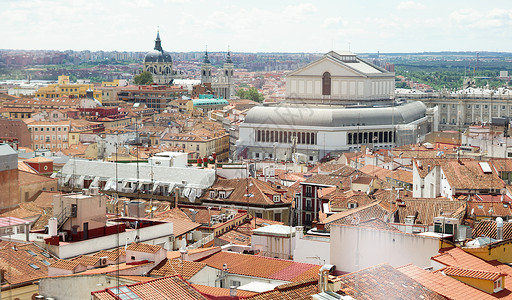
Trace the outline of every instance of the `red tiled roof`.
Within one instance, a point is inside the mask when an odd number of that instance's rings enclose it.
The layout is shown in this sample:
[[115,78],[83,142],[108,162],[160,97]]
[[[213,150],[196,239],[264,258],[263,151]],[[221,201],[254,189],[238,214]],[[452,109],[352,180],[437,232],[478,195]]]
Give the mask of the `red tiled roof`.
[[[192,286],[202,294],[208,297],[208,296],[221,297],[226,297],[230,296],[230,289],[225,288],[215,287],[197,284],[192,284]],[[258,293],[247,291],[241,290],[237,290],[235,294],[239,297],[247,297],[252,296],[257,294]]]
[[67,270],[73,270],[80,265],[80,262],[76,261],[64,260],[59,260],[54,263],[50,265],[50,267]]
[[[200,198],[203,200],[223,202],[240,202],[248,204],[253,204],[274,205],[277,203],[273,201],[273,195],[281,195],[281,201],[277,204],[290,203],[292,199],[291,193],[287,193],[288,189],[283,186],[279,189],[275,186],[267,182],[264,182],[254,178],[250,178],[248,179],[220,179]],[[209,190],[219,190],[232,191],[226,198],[210,198]],[[287,197],[285,195],[286,192]]]
[[295,282],[304,279],[317,276],[321,266],[312,264],[301,263],[292,261],[259,256],[220,251],[200,261],[210,266],[218,269],[222,269],[224,264],[227,264],[230,273],[258,277]]
[[291,283],[278,286],[273,290],[261,293],[246,298],[244,299],[261,300],[271,300],[280,299],[284,300],[301,299],[311,299],[311,296],[318,293],[318,278],[310,278],[300,281]]
[[445,299],[444,297],[407,276],[387,264],[381,264],[366,269],[340,276],[333,280],[341,283],[341,291],[357,299],[435,299]]
[[367,205],[352,209],[337,213],[334,214],[326,218],[323,222],[326,226],[326,230],[330,228],[331,224],[356,224],[375,218],[379,219],[384,220],[385,216],[390,214],[391,212],[396,211],[394,207],[390,208],[389,203],[382,201],[377,201]]
[[440,271],[449,276],[453,276],[473,278],[477,279],[488,280],[494,281],[506,275],[501,272],[495,272],[475,270],[463,268],[455,267],[447,267],[440,270]]
[[[406,265],[397,268],[397,270],[430,289],[440,294],[449,299],[481,300],[496,299],[498,295],[491,295],[483,291],[479,290],[451,277],[442,275],[442,273],[434,272],[430,272],[413,265]],[[503,291],[499,293],[506,294]]]
[[161,262],[150,271],[150,276],[166,276],[181,275],[184,279],[188,280],[191,278],[206,266],[205,263],[189,261],[181,261],[181,259],[165,259]]
[[155,253],[159,251],[160,249],[164,249],[160,246],[153,245],[141,243],[132,243],[125,249],[128,251],[132,251],[150,253]]
[[[48,276],[48,266],[42,261],[44,260],[49,263],[53,263],[57,260],[42,255],[44,251],[33,244],[23,244],[6,241],[0,241],[0,269],[5,270],[5,279],[7,283],[12,285],[31,282]],[[34,265],[36,268],[32,267],[30,264]]]
[[[121,286],[118,288],[128,290],[138,296],[142,300],[186,300],[207,299],[202,295],[187,282],[178,276],[172,276],[170,277],[166,277],[144,282]],[[93,297],[101,299],[126,299],[124,298],[119,298],[116,288],[111,288],[100,291],[92,292]]]
[[[497,233],[496,222],[493,220],[482,220],[476,224],[472,231],[473,237],[480,237],[484,236],[492,238],[497,240]],[[503,222],[503,239],[506,240],[512,239],[512,222]]]

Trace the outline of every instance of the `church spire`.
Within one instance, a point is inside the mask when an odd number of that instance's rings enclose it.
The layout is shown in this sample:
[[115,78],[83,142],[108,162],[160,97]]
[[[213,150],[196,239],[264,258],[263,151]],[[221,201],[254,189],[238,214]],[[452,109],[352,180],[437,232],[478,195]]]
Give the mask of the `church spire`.
[[154,49],[162,52],[163,50],[161,44],[161,40],[159,34],[159,29],[157,32],[157,36],[155,40],[155,45]]
[[233,63],[231,59],[231,52],[228,47],[228,51],[226,59],[226,63],[232,64]]
[[206,49],[203,62],[204,64],[208,64],[210,63],[208,55],[207,47],[206,45]]

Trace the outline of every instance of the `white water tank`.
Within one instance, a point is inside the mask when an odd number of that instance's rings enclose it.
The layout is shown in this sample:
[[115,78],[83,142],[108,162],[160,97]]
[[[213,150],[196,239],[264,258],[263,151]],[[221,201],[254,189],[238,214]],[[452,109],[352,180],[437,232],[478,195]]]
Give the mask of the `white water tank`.
[[48,232],[51,237],[56,236],[58,233],[57,229],[58,225],[57,219],[54,217],[53,217],[49,219],[48,224]]

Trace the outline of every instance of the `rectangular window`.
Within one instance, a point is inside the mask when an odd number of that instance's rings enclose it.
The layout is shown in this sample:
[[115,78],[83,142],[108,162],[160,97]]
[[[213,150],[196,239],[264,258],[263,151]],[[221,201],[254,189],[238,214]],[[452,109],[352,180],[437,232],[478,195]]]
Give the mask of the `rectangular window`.
[[231,281],[231,286],[233,286],[237,287],[241,285],[241,282],[240,281],[232,280]]
[[310,186],[306,186],[306,197],[312,197],[312,187]]

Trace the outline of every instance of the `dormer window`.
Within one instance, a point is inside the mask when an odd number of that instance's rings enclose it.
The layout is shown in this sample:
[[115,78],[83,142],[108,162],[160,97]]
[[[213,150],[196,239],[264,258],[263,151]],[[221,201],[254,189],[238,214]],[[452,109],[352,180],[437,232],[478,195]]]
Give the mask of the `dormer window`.
[[281,195],[273,195],[273,202],[280,202],[281,200]]
[[210,192],[210,198],[215,198],[215,192],[216,191],[212,190]]
[[348,208],[350,209],[357,208],[357,203],[348,203]]
[[219,197],[217,198],[224,199],[226,198],[226,192],[224,191],[219,191]]

